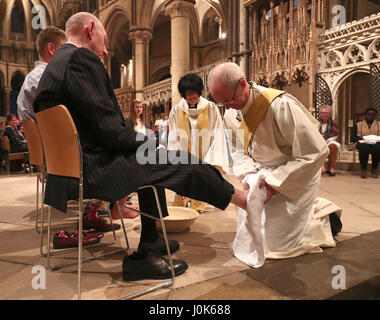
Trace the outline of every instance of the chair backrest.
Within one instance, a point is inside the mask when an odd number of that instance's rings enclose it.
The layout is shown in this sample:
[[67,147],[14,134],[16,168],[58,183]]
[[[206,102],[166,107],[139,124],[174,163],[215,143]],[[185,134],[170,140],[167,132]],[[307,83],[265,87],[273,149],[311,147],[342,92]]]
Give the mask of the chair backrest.
[[30,163],[33,165],[42,167],[44,164],[44,153],[41,138],[40,132],[34,119],[28,119],[23,122],[24,131],[28,146],[29,158]]
[[62,105],[59,105],[37,113],[36,117],[40,131],[45,155],[46,166],[48,174],[71,177],[80,178],[81,172],[81,153],[80,144],[75,124],[69,112],[66,107]]
[[6,151],[10,152],[10,145],[9,140],[7,136],[3,135],[1,138],[2,149],[4,150],[8,150]]

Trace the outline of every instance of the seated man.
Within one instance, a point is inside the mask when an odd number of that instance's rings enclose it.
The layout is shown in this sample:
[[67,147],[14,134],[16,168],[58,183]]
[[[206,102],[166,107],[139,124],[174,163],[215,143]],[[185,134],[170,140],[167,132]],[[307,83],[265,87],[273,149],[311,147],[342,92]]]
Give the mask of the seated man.
[[[320,252],[322,246],[335,246],[329,219],[329,212],[325,212],[317,219],[315,215],[315,201],[321,177],[321,166],[328,154],[327,146],[317,129],[318,122],[296,98],[282,91],[266,88],[247,82],[239,66],[233,63],[224,63],[211,70],[209,77],[209,89],[214,99],[227,108],[224,118],[225,129],[233,131],[228,135],[232,138],[231,154],[233,161],[233,170],[235,175],[242,180],[244,187],[250,189],[247,207],[248,214],[245,210],[239,210],[237,232],[233,247],[235,256],[253,267],[260,267],[268,257],[276,259],[296,256],[308,252]],[[258,190],[262,184],[273,190],[270,202],[265,201],[265,196]]]
[[[84,196],[114,202],[124,198],[145,184],[157,186],[164,215],[168,215],[164,188],[168,188],[176,192],[211,204],[224,210],[230,202],[245,209],[247,195],[246,191],[235,189],[230,183],[223,179],[220,173],[210,165],[149,163],[143,165],[138,162],[139,156],[144,155],[141,147],[145,142],[136,141],[136,133],[132,125],[127,125],[116,99],[108,73],[100,59],[107,55],[107,34],[101,22],[94,16],[83,11],[72,16],[65,25],[68,43],[62,46],[49,63],[40,81],[34,107],[36,113],[59,104],[64,104],[72,116],[78,131],[83,152]],[[138,252],[124,258],[123,265],[123,275],[126,280],[150,278],[151,279],[163,279],[171,277],[168,262],[161,256],[167,253],[163,239],[159,237],[156,228],[156,221],[141,215],[141,232]],[[74,179],[49,175],[47,181],[45,203],[65,212],[67,199],[74,199],[77,195],[78,180]],[[154,195],[151,189],[138,190],[140,210],[158,217]],[[174,260],[175,275],[182,274],[187,268],[186,261]],[[169,159],[177,159],[177,152],[159,151]],[[171,240],[170,245],[171,254],[180,248],[177,241]],[[186,160],[193,157],[186,152]]]
[[376,118],[378,111],[374,108],[370,107],[365,110],[364,117],[366,118],[354,125],[351,136],[351,142],[355,143],[355,147],[359,150],[359,157],[361,169],[361,178],[367,178],[367,169],[369,157],[369,154],[372,154],[372,178],[378,178],[377,172],[377,168],[380,161],[380,121],[377,121]]

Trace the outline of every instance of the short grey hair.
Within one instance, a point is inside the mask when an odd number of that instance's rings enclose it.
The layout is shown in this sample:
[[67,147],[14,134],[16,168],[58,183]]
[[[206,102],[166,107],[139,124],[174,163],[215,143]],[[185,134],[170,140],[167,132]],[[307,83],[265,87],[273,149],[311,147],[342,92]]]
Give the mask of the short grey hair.
[[229,88],[233,88],[235,87],[237,82],[242,79],[246,79],[244,74],[241,70],[239,66],[235,63],[230,62],[226,62],[219,65],[215,67],[211,70],[209,74],[208,81],[209,84],[215,81],[224,85]]
[[331,106],[329,105],[325,105],[321,107],[319,113],[320,116],[323,110],[327,110],[330,114],[331,117],[333,113],[333,110]]

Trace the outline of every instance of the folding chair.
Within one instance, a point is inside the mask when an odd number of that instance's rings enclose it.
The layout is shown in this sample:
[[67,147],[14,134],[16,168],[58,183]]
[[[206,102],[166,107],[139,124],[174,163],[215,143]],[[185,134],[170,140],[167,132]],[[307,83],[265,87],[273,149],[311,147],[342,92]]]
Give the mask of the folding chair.
[[22,160],[25,159],[25,155],[28,155],[28,152],[24,152],[12,153],[10,151],[10,145],[9,140],[7,136],[3,135],[1,138],[2,148],[7,151],[5,155],[6,167],[7,173],[9,176],[10,172],[10,161],[18,160]]
[[[83,247],[82,241],[83,223],[83,161],[80,140],[75,125],[69,112],[64,105],[59,105],[37,113],[36,116],[40,131],[45,154],[47,173],[60,176],[79,178],[79,228],[78,251],[78,299],[81,299],[81,277],[82,263],[91,261],[97,258],[115,253],[114,252],[84,259],[82,255]],[[174,270],[167,236],[164,222],[157,192],[155,186],[144,186],[141,188],[153,188],[160,217],[161,218],[157,218],[145,213],[135,210],[141,214],[156,220],[160,220],[163,232],[171,269],[172,279],[147,289],[128,296],[122,299],[131,299],[153,291],[163,287],[168,287],[173,285],[175,280]],[[51,208],[49,205],[48,216],[48,265],[50,260],[50,237],[51,215]],[[129,244],[119,203],[117,202],[119,213],[128,250]],[[74,264],[72,263],[63,265],[66,266]]]
[[[44,211],[44,206],[43,202],[45,183],[45,166],[44,153],[41,138],[40,132],[38,128],[34,119],[29,119],[25,121],[24,120],[23,124],[25,135],[27,139],[29,155],[29,160],[30,164],[37,168],[38,172],[37,174],[36,207],[36,231],[41,234],[41,243],[40,248],[41,256],[44,256],[43,249],[43,233]],[[41,194],[41,209],[39,206],[39,184],[41,180],[42,191]],[[40,223],[40,226],[37,225]]]

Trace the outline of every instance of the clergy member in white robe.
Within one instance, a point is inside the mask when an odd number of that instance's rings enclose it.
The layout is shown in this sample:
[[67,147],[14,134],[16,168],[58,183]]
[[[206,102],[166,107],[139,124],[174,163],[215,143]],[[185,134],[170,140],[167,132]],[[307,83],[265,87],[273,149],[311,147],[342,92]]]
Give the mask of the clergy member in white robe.
[[[216,167],[223,173],[223,171],[228,172],[229,169],[227,145],[224,133],[223,121],[218,108],[216,104],[206,99],[201,96],[203,89],[203,81],[197,74],[189,73],[181,77],[178,86],[179,91],[182,97],[179,103],[172,108],[169,115],[169,129],[168,150],[186,150],[205,162]],[[205,211],[205,203],[191,199],[191,207],[196,210]],[[177,196],[173,205],[182,206],[186,206],[189,199]]]
[[[316,206],[323,201],[316,201],[321,175],[321,165],[329,153],[326,143],[317,130],[318,123],[297,99],[282,91],[261,87],[247,82],[236,63],[224,63],[211,71],[209,79],[209,89],[214,98],[227,108],[224,118],[225,129],[232,131],[230,142],[234,174],[241,179],[245,188],[250,189],[247,210],[238,210],[237,233],[232,247],[235,256],[252,267],[261,267],[268,258],[276,259],[293,257],[310,252],[321,252],[323,247],[331,247],[335,245],[330,226],[329,214],[335,212],[339,217],[342,211],[330,202],[330,210],[321,211]],[[270,201],[264,204],[266,192],[272,193]],[[259,189],[260,182],[267,187]],[[319,212],[318,216],[313,213]]]

